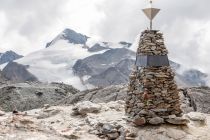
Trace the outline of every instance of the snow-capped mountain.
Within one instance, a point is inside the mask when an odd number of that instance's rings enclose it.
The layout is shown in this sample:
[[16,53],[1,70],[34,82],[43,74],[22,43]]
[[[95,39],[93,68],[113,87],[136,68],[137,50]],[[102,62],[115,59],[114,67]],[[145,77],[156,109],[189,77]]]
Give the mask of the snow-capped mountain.
[[52,46],[58,41],[60,40],[64,40],[68,41],[68,43],[78,44],[82,44],[85,45],[89,37],[85,35],[78,33],[73,30],[69,29],[66,29],[54,39],[51,41],[52,42],[47,43],[46,48]]
[[4,53],[0,53],[0,65],[6,63],[10,62],[17,59],[24,57],[23,56],[16,53],[12,51],[8,51]]
[[[76,32],[70,29],[66,29],[49,43],[47,45],[45,49],[32,53],[14,62],[22,65],[26,65],[28,72],[36,77],[39,81],[46,82],[62,82],[73,85],[75,87],[81,90],[98,86],[106,86],[120,84],[124,84],[128,82],[128,77],[131,71],[133,65],[135,61],[135,53],[130,49],[131,43],[124,42],[114,43],[109,42],[97,41],[85,35]],[[196,70],[191,70],[180,72],[182,66],[178,64],[171,61],[171,64],[177,75],[176,79],[179,85],[188,86],[196,86],[205,85],[205,80],[206,74]]]

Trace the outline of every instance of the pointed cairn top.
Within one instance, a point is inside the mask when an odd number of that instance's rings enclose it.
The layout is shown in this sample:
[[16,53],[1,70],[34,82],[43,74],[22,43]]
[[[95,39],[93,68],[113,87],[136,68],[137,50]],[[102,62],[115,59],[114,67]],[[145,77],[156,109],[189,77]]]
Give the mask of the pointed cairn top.
[[150,30],[152,30],[152,21],[156,15],[157,15],[160,10],[161,9],[153,8],[152,5],[153,1],[152,0],[148,0],[150,1],[150,8],[143,9],[143,11],[148,18],[149,18],[150,22]]

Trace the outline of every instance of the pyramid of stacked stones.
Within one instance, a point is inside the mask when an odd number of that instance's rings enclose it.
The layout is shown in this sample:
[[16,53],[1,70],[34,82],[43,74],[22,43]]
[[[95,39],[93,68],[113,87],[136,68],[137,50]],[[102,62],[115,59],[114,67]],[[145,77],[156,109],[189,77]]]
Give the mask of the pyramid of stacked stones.
[[[135,65],[135,67],[130,76],[130,82],[128,88],[125,111],[127,115],[132,118],[136,125],[155,124],[159,124],[174,121],[170,119],[180,118],[182,113],[180,106],[179,95],[176,83],[175,84],[174,77],[175,75],[170,66],[171,65],[161,66],[149,66],[139,67]],[[154,56],[152,55],[164,56],[168,54],[168,52],[164,44],[164,41],[162,33],[152,30],[147,30],[142,32],[138,46],[137,55],[138,56],[142,55],[147,56]]]

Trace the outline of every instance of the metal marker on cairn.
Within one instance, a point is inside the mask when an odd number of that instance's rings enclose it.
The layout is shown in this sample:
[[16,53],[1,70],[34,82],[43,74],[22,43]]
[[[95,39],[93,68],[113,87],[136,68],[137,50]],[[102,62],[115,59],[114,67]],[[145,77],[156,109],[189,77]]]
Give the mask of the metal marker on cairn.
[[170,66],[167,54],[168,54],[168,50],[166,48],[164,43],[163,34],[157,30],[153,30],[152,25],[152,21],[157,14],[161,10],[152,7],[152,0],[150,0],[151,7],[143,10],[143,11],[150,20],[150,30],[146,30],[142,32],[140,38],[136,55],[136,59],[135,68],[132,72],[130,76],[130,83],[129,81],[127,96],[125,110],[126,113],[131,119],[135,125],[140,126],[148,124],[155,125],[166,123],[181,125],[187,124],[189,120],[182,118],[182,111],[180,107],[180,99],[178,90],[174,78],[175,75]]

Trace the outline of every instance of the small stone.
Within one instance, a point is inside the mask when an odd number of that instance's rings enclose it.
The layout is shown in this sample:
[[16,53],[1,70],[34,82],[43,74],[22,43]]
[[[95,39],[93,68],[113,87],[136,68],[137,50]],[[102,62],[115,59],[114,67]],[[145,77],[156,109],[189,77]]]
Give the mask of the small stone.
[[136,138],[137,137],[137,133],[135,132],[130,132],[126,134],[126,137]]
[[137,106],[138,108],[142,108],[146,106],[145,105],[144,103],[138,103]]
[[149,122],[150,124],[155,125],[161,124],[164,123],[164,119],[159,117],[154,117],[156,118],[152,118]]
[[[117,129],[112,125],[111,124],[99,124],[99,127],[98,129],[101,134],[106,134],[104,135],[117,132]],[[100,127],[100,125],[101,125],[103,126]]]
[[125,140],[135,140],[135,138],[130,137],[126,137]]
[[156,50],[156,46],[152,46],[151,49],[151,50],[155,51],[153,50]]
[[134,124],[138,126],[142,126],[142,125],[146,124],[146,121],[144,117],[142,117],[140,118],[134,119]]
[[108,140],[114,140],[118,138],[119,136],[118,132],[113,133],[107,134]]
[[80,138],[80,137],[74,134],[69,134],[71,135],[64,134],[63,136],[66,138],[73,140],[75,139],[75,140]]
[[176,118],[176,115],[171,115],[167,118],[172,119]]
[[196,112],[193,112],[189,113],[185,116],[188,117],[190,120],[200,122],[202,124],[206,124],[207,121],[206,116],[202,113]]
[[44,109],[46,109],[50,108],[50,105],[48,104],[44,104]]
[[6,113],[0,110],[0,116],[4,116],[5,114]]
[[86,102],[83,102],[76,104],[74,108],[73,109],[73,114],[76,115],[86,115],[88,113],[96,113],[100,112],[101,108],[101,105],[96,104],[89,101],[84,101]]
[[139,115],[148,115],[148,112],[144,110],[141,110],[139,113]]
[[185,125],[190,122],[189,120],[181,117],[177,117],[175,118],[170,118],[166,120],[168,123],[178,125]]
[[167,112],[167,109],[152,109],[152,111],[159,113],[160,112]]

